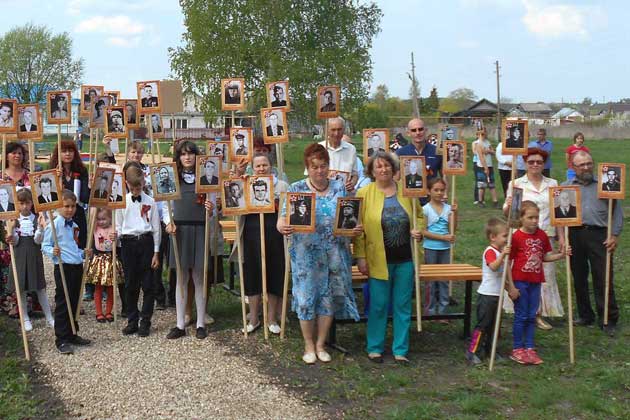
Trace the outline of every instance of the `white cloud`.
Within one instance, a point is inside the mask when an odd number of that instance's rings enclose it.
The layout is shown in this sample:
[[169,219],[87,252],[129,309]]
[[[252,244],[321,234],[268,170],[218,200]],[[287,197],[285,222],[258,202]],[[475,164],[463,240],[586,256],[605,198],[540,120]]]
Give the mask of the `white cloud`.
[[522,19],[523,22],[528,31],[541,38],[548,39],[571,38],[588,38],[589,32],[599,26],[605,25],[607,18],[605,13],[600,6],[580,6],[568,4],[556,4],[550,5],[545,2],[537,0],[523,0],[526,12]]
[[122,15],[108,17],[104,16],[95,16],[80,22],[75,28],[75,32],[80,33],[88,33],[86,32],[112,34],[118,36],[143,34],[149,27],[141,23],[133,21],[129,16]]
[[158,2],[150,0],[108,0],[104,1],[100,0],[69,0],[66,6],[66,13],[76,16],[85,12],[98,13],[109,13],[124,10],[127,12],[137,12],[147,10],[174,10],[174,8],[179,8],[178,2],[169,1],[167,2]]
[[106,44],[113,46],[125,48],[134,48],[140,45],[141,41],[141,37],[137,36],[129,37],[128,38],[122,37],[112,36],[114,37],[109,37],[105,40]]

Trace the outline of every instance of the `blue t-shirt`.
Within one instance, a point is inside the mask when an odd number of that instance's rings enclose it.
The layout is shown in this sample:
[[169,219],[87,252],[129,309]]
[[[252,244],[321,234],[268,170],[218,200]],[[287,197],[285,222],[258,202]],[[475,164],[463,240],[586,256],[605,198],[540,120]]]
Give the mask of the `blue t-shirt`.
[[[441,214],[437,213],[430,203],[428,203],[422,207],[428,231],[435,234],[444,235],[449,234],[449,225],[448,221],[451,210],[451,206],[448,204],[443,204],[443,208]],[[432,239],[425,237],[423,240],[423,246],[425,249],[438,250],[446,250],[450,249],[450,243],[446,241]]]
[[412,260],[410,233],[410,223],[409,218],[405,210],[399,203],[396,194],[391,197],[386,197],[384,201],[381,220],[386,257],[387,264],[401,263]]

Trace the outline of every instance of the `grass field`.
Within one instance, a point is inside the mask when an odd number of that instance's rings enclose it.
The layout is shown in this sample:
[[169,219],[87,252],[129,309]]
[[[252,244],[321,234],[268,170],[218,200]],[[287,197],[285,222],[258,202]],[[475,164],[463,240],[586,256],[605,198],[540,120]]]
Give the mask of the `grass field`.
[[[625,322],[630,316],[630,287],[626,281],[630,276],[630,267],[624,267],[629,258],[630,236],[625,232],[615,256],[617,297],[621,311],[621,323],[617,336],[611,339],[595,328],[575,327],[576,365],[569,364],[567,320],[553,319],[554,329],[548,332],[537,330],[536,338],[544,364],[538,367],[523,367],[510,362],[497,364],[493,373],[484,368],[469,368],[464,359],[465,342],[461,337],[461,322],[452,322],[449,326],[425,321],[422,334],[412,330],[410,348],[411,367],[399,367],[389,359],[382,365],[374,365],[365,357],[365,324],[343,325],[338,328],[338,341],[350,351],[346,356],[335,351],[332,364],[306,367],[301,360],[302,342],[297,320],[291,315],[287,340],[281,341],[273,336],[267,344],[261,332],[249,338],[246,344],[231,332],[240,326],[240,305],[238,299],[219,288],[210,302],[211,311],[217,320],[213,335],[235,351],[249,355],[255,364],[280,384],[288,384],[291,390],[320,405],[334,418],[373,419],[488,418],[541,419],[573,418],[580,419],[627,418],[630,411],[630,331]],[[16,331],[5,331],[18,325],[0,317],[0,418],[18,419],[31,416],[41,402],[28,399],[34,380],[27,365],[21,360],[21,343]],[[499,210],[478,208],[472,204],[472,174],[470,170],[468,175],[456,178],[460,215],[458,239],[455,248],[455,261],[478,265],[486,243],[481,228],[488,217],[500,215]],[[619,162],[630,164],[630,141],[586,141],[597,162]],[[302,178],[302,151],[309,140],[297,140],[285,145],[286,172],[292,181]],[[555,140],[553,178],[564,180],[564,149],[570,144],[568,139]],[[511,317],[503,325],[499,351],[506,355],[511,345]],[[559,288],[566,311],[566,281],[563,262],[557,264]],[[455,297],[462,303],[462,285],[455,288]],[[625,215],[629,213],[627,201],[624,205]],[[459,312],[462,305],[451,310]]]

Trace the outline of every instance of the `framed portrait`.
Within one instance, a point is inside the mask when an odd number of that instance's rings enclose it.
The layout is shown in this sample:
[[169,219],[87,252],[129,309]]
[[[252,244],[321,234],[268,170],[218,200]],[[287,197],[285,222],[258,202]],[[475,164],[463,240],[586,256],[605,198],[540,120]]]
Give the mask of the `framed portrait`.
[[273,176],[269,175],[263,176],[248,176],[247,179],[246,200],[249,213],[271,213],[275,212],[275,206],[273,182]]
[[266,84],[267,95],[268,105],[269,108],[283,108],[286,112],[290,111],[289,83],[289,81],[277,81],[275,82],[270,82]]
[[61,193],[63,190],[61,179],[57,175],[57,169],[54,169],[45,171],[28,173],[29,179],[34,199],[34,206],[37,213],[44,211],[47,211],[62,207]]
[[350,197],[339,197],[337,200],[337,204],[334,229],[333,230],[333,235],[344,236],[354,236],[353,230],[356,226],[361,224],[360,215],[361,206],[364,198]]
[[432,133],[427,136],[427,143],[431,144],[436,147],[438,146],[439,140],[438,134],[434,133]]
[[125,107],[121,105],[116,105],[114,106],[108,106],[106,109],[105,130],[105,135],[115,138],[127,138],[127,130],[125,112]]
[[390,137],[389,148],[390,152],[395,152],[400,148],[407,145],[408,144],[408,140],[404,137],[402,133],[399,133],[394,136]]
[[241,111],[245,110],[244,90],[245,86],[245,78],[233,78],[231,79],[221,79],[221,108],[225,111]]
[[244,160],[251,162],[253,154],[253,137],[251,128],[230,128],[229,158],[230,162],[240,162]]
[[222,205],[222,211],[224,215],[239,215],[247,212],[247,204],[245,200],[245,180],[240,177],[236,177],[232,178],[228,178],[221,181],[223,192],[221,195]]
[[625,199],[625,187],[626,169],[625,164],[613,163],[600,163],[598,166],[598,198],[605,199]]
[[367,164],[368,159],[375,153],[379,151],[389,152],[389,130],[384,128],[382,129],[363,129],[363,160],[364,164]]
[[345,186],[345,182],[346,183],[350,176],[350,172],[344,171],[335,170],[331,170],[329,169],[328,175],[328,179],[341,181]]
[[17,133],[18,123],[18,118],[17,101],[13,99],[6,99],[2,98],[4,99],[0,99],[0,133]]
[[0,182],[0,220],[15,219],[19,217],[19,212],[16,207],[17,199],[17,192],[15,183],[11,181],[5,182]]
[[124,209],[126,206],[126,202],[125,198],[127,190],[124,173],[121,165],[111,163],[103,162],[98,164],[99,168],[108,168],[114,171],[114,173],[109,200],[107,207],[111,209]]
[[110,106],[110,96],[100,96],[96,98],[95,97],[95,101],[92,105],[90,120],[90,128],[104,128],[106,116],[106,110],[108,106]]
[[283,143],[288,142],[288,126],[286,116],[286,111],[282,108],[263,108],[261,111],[261,119],[264,144],[268,144]]
[[119,99],[118,104],[125,108],[126,124],[128,130],[131,129],[136,129],[140,127],[139,121],[139,117],[137,103],[138,103],[137,99]]
[[[147,114],[143,116],[148,135],[159,139],[164,138],[164,133],[162,120],[162,116],[159,114],[150,114],[150,116]],[[147,118],[149,118],[148,122],[147,124]]]
[[320,119],[333,118],[339,116],[340,110],[340,86],[319,86],[317,92],[317,118]]
[[208,141],[206,147],[206,156],[215,156],[220,157],[221,163],[221,173],[225,173],[229,172],[230,167],[229,156],[229,141]]
[[104,92],[104,96],[108,96],[110,99],[110,105],[118,105],[118,103],[120,96],[120,91],[111,91],[107,90],[105,91]]
[[90,118],[92,114],[92,109],[93,105],[98,97],[103,96],[104,92],[104,86],[86,85],[81,85],[80,106],[80,116]]
[[39,104],[17,104],[18,120],[18,126],[17,137],[20,139],[42,139],[42,120],[40,112]]
[[307,233],[315,232],[315,206],[316,200],[315,193],[310,193],[288,192],[286,200],[287,204],[286,215],[286,221],[288,225],[294,227],[296,232]]
[[196,186],[195,184],[196,193],[207,193],[220,191],[221,168],[222,166],[221,156],[207,155],[208,156],[198,155],[196,159]]
[[437,149],[437,154],[442,154],[444,149],[442,144],[446,141],[455,141],[460,140],[461,136],[461,132],[463,127],[462,125],[450,124],[439,125],[439,133],[436,147]]
[[501,132],[502,146],[502,153],[510,155],[522,155],[526,154],[529,141],[528,120],[503,120]]
[[89,205],[95,207],[108,207],[112,193],[112,186],[115,170],[111,168],[102,167],[98,167],[95,172],[91,188],[91,192],[89,200]]
[[510,227],[514,228],[518,228],[520,223],[520,216],[521,206],[523,199],[523,188],[513,187],[512,190],[512,203],[509,211]]
[[549,191],[551,207],[551,225],[556,226],[582,226],[581,197],[581,192],[579,186],[559,186],[557,187],[550,187]]
[[442,166],[444,175],[466,175],[466,156],[467,146],[465,141],[445,141],[443,144],[444,148],[443,159],[443,166]]
[[151,81],[145,81],[137,82],[137,99],[140,106],[138,110],[139,114],[150,114],[155,113],[159,114],[161,111],[159,98],[160,82],[156,80]]
[[485,128],[483,119],[481,118],[474,118],[473,121],[473,126],[474,126],[477,133],[484,131]]
[[179,178],[176,163],[172,162],[170,163],[161,163],[154,165],[150,165],[151,184],[153,187],[153,197],[155,201],[176,200],[181,198],[181,194]]
[[400,166],[402,171],[403,189],[403,195],[406,197],[422,197],[428,194],[427,184],[426,165],[425,157],[421,156],[400,156]]
[[47,122],[50,124],[70,124],[72,115],[71,108],[71,91],[67,90],[62,91],[50,91],[46,93],[47,109]]

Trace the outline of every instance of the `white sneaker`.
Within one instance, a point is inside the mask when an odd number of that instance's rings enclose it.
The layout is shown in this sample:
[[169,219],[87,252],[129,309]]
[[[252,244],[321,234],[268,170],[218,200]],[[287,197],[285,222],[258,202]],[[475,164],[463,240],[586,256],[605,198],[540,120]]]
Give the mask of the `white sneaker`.
[[25,320],[24,323],[24,327],[25,331],[29,332],[33,330],[33,328],[32,324],[30,320]]
[[54,328],[55,322],[54,323],[54,318],[49,318],[46,320],[49,326],[53,328]]
[[280,334],[281,330],[280,326],[277,324],[270,324],[268,328],[270,332],[277,335]]

